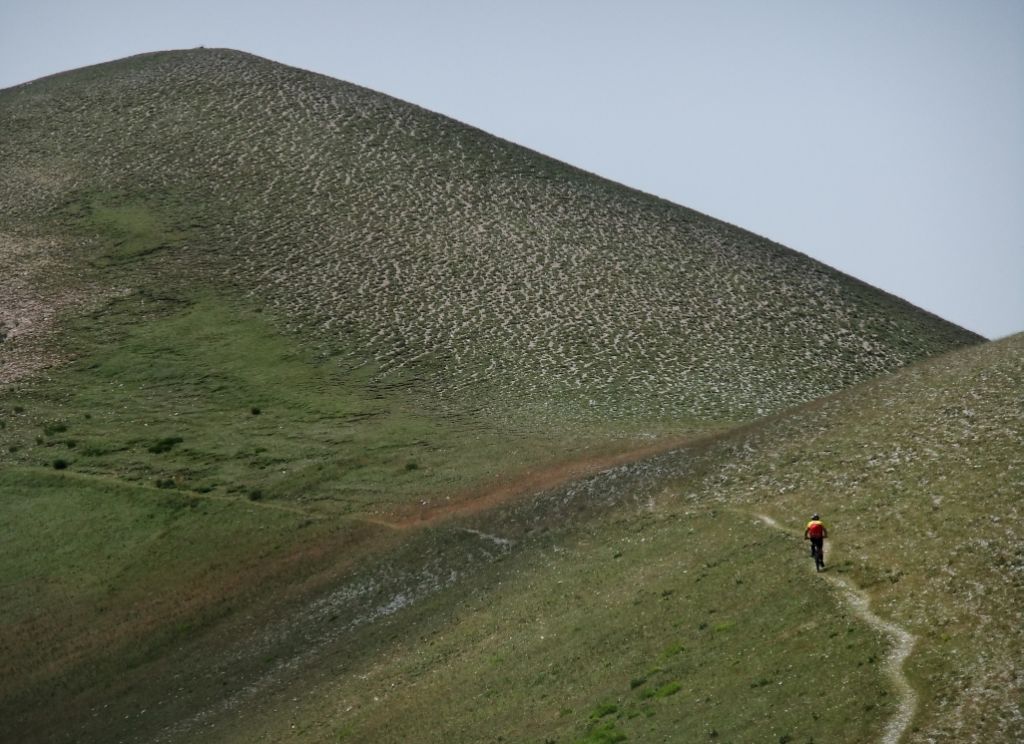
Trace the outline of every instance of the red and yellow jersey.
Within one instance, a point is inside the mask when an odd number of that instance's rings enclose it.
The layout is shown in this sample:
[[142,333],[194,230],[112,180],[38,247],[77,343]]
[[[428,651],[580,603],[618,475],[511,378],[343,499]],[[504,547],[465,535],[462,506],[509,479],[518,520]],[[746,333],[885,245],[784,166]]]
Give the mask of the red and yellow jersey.
[[811,538],[821,538],[826,536],[827,532],[824,523],[819,520],[811,520],[808,524],[805,531],[805,535]]

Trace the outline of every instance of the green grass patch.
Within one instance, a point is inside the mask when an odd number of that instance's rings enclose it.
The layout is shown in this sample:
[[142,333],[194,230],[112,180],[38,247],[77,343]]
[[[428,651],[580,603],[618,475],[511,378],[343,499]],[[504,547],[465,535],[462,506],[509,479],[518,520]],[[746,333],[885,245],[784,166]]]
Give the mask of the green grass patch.
[[611,703],[606,703],[599,705],[591,712],[590,717],[593,720],[597,720],[616,713],[618,712],[618,705]]
[[406,506],[439,493],[449,496],[510,471],[582,450],[601,435],[589,431],[569,439],[529,433],[515,434],[468,416],[439,415],[394,380],[386,387],[374,382],[374,366],[331,359],[317,359],[277,330],[268,316],[206,294],[188,303],[140,295],[117,302],[72,329],[81,354],[75,363],[30,387],[5,393],[27,412],[12,418],[0,434],[8,463],[31,467],[52,462],[53,437],[68,431],[73,420],[79,471],[144,484],[160,483],[197,491],[244,495],[258,490],[265,499],[293,501],[332,511],[351,512]]
[[665,698],[676,694],[682,689],[682,685],[679,681],[674,681],[661,686],[654,694],[654,698]]
[[64,210],[70,228],[95,240],[99,253],[96,263],[100,266],[133,262],[162,250],[180,246],[186,235],[185,231],[173,227],[162,206],[154,199],[126,193],[88,193],[69,203]]
[[628,740],[628,736],[615,724],[611,722],[606,722],[596,726],[581,738],[577,739],[575,744],[616,744]]
[[685,648],[681,641],[670,645],[663,651],[661,656],[662,660],[668,660],[683,652]]
[[5,607],[0,639],[11,674],[5,675],[3,688],[8,695],[27,688],[80,657],[113,658],[145,654],[167,634],[180,635],[178,628],[196,627],[211,608],[236,600],[237,580],[251,570],[260,556],[271,557],[296,540],[302,516],[280,511],[257,510],[244,503],[173,494],[96,477],[26,468],[0,469],[0,513],[8,527],[8,537],[0,543],[0,602]]

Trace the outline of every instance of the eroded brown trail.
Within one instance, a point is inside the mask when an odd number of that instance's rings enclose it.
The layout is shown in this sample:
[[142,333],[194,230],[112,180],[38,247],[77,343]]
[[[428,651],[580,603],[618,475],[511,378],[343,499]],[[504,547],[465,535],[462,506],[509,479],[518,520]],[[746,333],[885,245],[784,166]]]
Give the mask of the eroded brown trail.
[[366,521],[398,529],[435,526],[448,520],[477,514],[529,495],[536,494],[590,476],[608,469],[658,455],[693,443],[694,437],[678,437],[669,439],[660,439],[652,443],[622,451],[569,460],[507,476],[488,486],[468,491],[440,502],[427,501],[416,507],[394,511],[390,514],[368,517]]

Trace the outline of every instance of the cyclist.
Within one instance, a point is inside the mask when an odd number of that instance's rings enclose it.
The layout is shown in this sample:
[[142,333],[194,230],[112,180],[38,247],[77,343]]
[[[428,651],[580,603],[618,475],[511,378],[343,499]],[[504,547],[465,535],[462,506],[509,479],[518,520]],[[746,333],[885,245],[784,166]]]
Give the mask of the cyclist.
[[815,513],[806,527],[804,538],[811,541],[811,556],[815,557],[817,549],[821,557],[820,566],[824,568],[823,540],[828,537],[827,529],[821,520],[819,514]]

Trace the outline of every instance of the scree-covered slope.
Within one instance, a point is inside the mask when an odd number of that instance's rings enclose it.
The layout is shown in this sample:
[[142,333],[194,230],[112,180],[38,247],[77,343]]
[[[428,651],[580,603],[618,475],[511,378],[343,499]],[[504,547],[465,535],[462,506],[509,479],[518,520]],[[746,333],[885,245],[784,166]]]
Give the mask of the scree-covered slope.
[[[50,325],[56,313],[148,287],[209,287],[243,294],[272,312],[283,326],[345,364],[372,364],[382,380],[395,375],[448,406],[484,410],[549,425],[588,420],[739,420],[780,409],[979,338],[768,240],[690,210],[612,183],[422,109],[362,88],[234,51],[201,49],[144,55],[48,78],[0,92],[0,206],[0,258],[5,266],[3,322],[11,355]],[[8,380],[40,366],[6,360]]]

